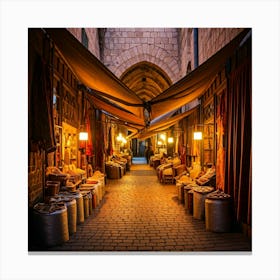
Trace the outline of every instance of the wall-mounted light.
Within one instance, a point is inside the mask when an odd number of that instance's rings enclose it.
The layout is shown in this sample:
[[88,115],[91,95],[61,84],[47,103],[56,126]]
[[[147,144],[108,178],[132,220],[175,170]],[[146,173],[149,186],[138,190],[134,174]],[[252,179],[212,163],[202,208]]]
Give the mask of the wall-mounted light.
[[166,139],[166,135],[165,134],[161,134],[160,136],[160,140],[161,138],[164,142]]
[[202,140],[202,132],[200,131],[195,131],[194,134],[194,140]]
[[119,133],[119,134],[116,138],[116,139],[119,143],[120,141],[122,145],[126,144],[127,142],[126,137],[125,139],[121,133]]
[[79,135],[79,140],[82,141],[87,141],[88,139],[88,133],[86,132],[80,132]]
[[174,138],[172,137],[168,137],[167,143],[168,142],[170,144],[174,142]]

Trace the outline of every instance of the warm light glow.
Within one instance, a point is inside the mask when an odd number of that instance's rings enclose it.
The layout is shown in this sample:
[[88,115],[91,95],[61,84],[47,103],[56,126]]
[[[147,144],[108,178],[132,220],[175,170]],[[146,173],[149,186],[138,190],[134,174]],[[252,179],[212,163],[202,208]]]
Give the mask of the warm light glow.
[[119,134],[116,138],[118,142],[121,142],[121,144],[126,144],[127,142],[127,140],[123,137],[121,133],[119,133]]
[[160,146],[163,144],[161,143],[163,142],[159,141],[156,143]]
[[160,137],[164,142],[166,139],[166,135],[165,134],[161,134]]
[[116,139],[117,139],[117,141],[121,142],[123,138],[122,134],[120,132],[119,134]]
[[79,140],[84,141],[88,140],[88,133],[86,132],[80,132],[79,135]]
[[168,137],[168,143],[173,143],[174,141],[173,137]]
[[196,132],[194,132],[194,140],[202,140],[202,132],[198,131]]

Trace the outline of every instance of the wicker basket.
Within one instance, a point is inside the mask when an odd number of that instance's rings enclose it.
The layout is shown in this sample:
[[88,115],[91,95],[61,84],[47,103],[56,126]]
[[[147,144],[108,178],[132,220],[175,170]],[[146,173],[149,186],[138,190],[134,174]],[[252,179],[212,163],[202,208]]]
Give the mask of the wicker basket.
[[51,181],[58,181],[60,182],[60,186],[65,186],[66,184],[67,178],[68,180],[68,175],[66,174],[56,174],[50,173],[48,176],[48,180]]
[[58,181],[46,181],[45,195],[48,196],[54,196],[59,193],[60,187],[60,182]]

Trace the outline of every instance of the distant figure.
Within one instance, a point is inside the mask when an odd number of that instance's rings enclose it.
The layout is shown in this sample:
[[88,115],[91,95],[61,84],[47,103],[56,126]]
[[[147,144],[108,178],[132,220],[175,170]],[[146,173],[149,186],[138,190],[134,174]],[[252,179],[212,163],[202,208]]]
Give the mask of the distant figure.
[[149,164],[150,152],[150,147],[148,147],[150,146],[146,147],[145,151],[145,155],[147,162],[147,164]]

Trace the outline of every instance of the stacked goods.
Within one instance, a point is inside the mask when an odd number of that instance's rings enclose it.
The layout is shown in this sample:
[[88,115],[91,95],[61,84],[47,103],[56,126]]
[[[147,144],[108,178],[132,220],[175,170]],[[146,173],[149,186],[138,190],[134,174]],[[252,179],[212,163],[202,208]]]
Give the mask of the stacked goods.
[[191,190],[188,191],[187,200],[188,201],[187,204],[188,208],[187,211],[189,214],[193,214],[193,196],[194,192],[192,188]]
[[53,196],[57,194],[58,194],[58,193],[60,189],[60,182],[58,181],[46,181],[46,187],[45,192],[46,196]]
[[206,230],[217,232],[228,232],[231,230],[232,222],[232,207],[231,196],[219,190],[211,193],[206,196],[205,203],[205,218]]
[[75,198],[77,207],[77,224],[80,224],[84,222],[84,208],[83,197],[79,190],[72,192],[61,192],[58,194],[59,196]]
[[34,206],[33,211],[34,222],[36,225],[37,232],[36,236],[38,237],[40,243],[44,246],[49,247],[59,245],[64,242],[69,240],[68,220],[67,213],[67,208],[65,204],[61,202],[59,203],[49,203],[51,204],[43,203],[39,203]]
[[60,202],[65,203],[65,204],[67,208],[68,226],[69,232],[70,235],[76,232],[77,218],[77,204],[75,198],[73,198],[65,196],[55,196],[50,199],[50,203],[58,203]]
[[212,187],[206,186],[202,187],[198,186],[200,187],[193,187],[194,194],[193,195],[193,214],[194,218],[203,220],[205,217],[205,199],[207,195],[208,194],[214,190],[214,188]]
[[183,187],[184,193],[184,200],[185,210],[188,212],[190,212],[189,209],[190,208],[189,205],[188,192],[192,190],[192,187],[189,185]]
[[91,193],[91,201],[92,205],[91,208],[94,209],[96,208],[97,204],[97,200],[96,196],[97,198],[96,192],[97,194],[97,187],[93,185],[89,184],[82,184],[79,189],[81,191],[90,191]]
[[62,190],[72,192],[76,190],[76,186],[78,186],[71,181],[69,180],[68,179],[65,186],[60,189]]
[[179,179],[176,180],[176,185],[178,193],[178,198],[179,202],[184,203],[185,203],[184,191],[184,187],[192,183],[193,182],[191,178],[190,177],[186,175],[182,175]]
[[91,190],[93,186],[94,188],[96,197],[97,205],[102,201],[102,192],[101,185],[98,181],[88,180],[87,179],[87,183],[83,184],[82,183],[79,189],[82,190]]
[[60,185],[61,187],[66,185],[66,181],[69,179],[69,175],[61,172],[57,167],[47,167],[46,172],[46,176],[47,180],[52,181],[56,181],[60,182]]
[[[90,191],[81,191],[82,197],[83,195],[84,209],[84,217],[87,218],[90,214],[90,212],[89,207],[91,202],[90,199],[89,195],[91,195]],[[92,204],[91,205],[92,207]]]
[[111,162],[106,162],[105,167],[106,172],[107,176],[107,178],[112,179],[118,179],[122,177],[123,172],[121,171],[122,167],[117,163],[110,161]]
[[196,178],[196,183],[201,186],[206,186],[204,185],[211,186],[215,186],[216,171],[214,166],[210,168],[206,171],[206,173],[201,176],[197,179]]
[[86,178],[86,171],[82,169],[78,168],[73,164],[68,164],[70,165],[64,165],[63,170],[63,172],[69,175],[69,180],[74,183],[78,183],[77,182]]
[[106,178],[105,174],[104,174],[97,170],[97,171],[94,172],[92,176],[93,177],[88,178],[88,180],[97,180],[101,185],[103,195],[105,195],[105,176]]

